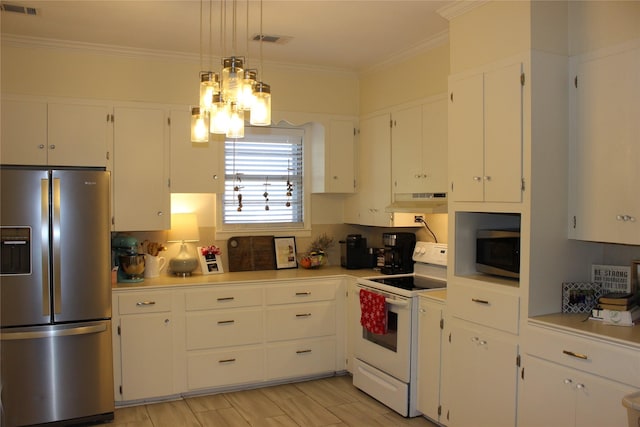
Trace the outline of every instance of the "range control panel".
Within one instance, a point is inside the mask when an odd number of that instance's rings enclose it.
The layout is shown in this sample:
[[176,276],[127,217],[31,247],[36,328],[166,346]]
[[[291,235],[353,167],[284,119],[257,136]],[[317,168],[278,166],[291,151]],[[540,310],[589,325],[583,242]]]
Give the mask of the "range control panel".
[[443,266],[447,266],[447,255],[448,245],[446,244],[429,242],[417,241],[412,258],[415,262],[439,265]]

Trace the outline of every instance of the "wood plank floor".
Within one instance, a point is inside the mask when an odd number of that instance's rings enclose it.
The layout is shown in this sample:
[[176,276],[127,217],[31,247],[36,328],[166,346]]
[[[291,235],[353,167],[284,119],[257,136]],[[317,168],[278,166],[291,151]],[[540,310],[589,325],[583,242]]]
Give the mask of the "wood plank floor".
[[354,387],[350,376],[337,376],[328,378],[251,390],[185,398],[181,400],[149,404],[116,409],[114,422],[103,426],[118,427],[190,427],[305,426],[417,426],[432,427],[437,426],[422,417],[408,419],[401,416]]

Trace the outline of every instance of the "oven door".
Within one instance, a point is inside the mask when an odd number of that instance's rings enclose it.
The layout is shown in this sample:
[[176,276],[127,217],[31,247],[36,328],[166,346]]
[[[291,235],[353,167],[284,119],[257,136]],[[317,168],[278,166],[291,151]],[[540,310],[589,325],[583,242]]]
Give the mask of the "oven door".
[[354,306],[355,320],[359,323],[361,315],[359,300],[359,289],[365,289],[385,296],[386,302],[388,331],[384,334],[373,334],[360,325],[355,339],[354,350],[355,357],[406,383],[410,382],[411,318],[413,309],[411,298],[392,294],[358,283],[358,295],[355,299]]

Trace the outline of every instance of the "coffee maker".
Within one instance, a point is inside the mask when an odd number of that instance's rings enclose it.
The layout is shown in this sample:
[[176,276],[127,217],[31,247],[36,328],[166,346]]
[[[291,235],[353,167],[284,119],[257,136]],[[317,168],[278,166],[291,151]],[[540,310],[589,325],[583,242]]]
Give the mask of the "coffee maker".
[[112,245],[113,261],[114,265],[118,267],[117,276],[118,283],[138,283],[144,281],[145,258],[143,254],[138,254],[138,240],[132,236],[118,235],[112,239]]
[[415,234],[407,232],[399,232],[397,233],[383,233],[384,255],[385,260],[384,265],[380,271],[384,274],[400,274],[413,273],[414,265],[412,257],[416,242],[416,238]]
[[349,234],[345,241],[340,241],[341,247],[341,266],[348,269],[357,269],[370,267],[369,258],[367,248],[367,239],[359,234]]

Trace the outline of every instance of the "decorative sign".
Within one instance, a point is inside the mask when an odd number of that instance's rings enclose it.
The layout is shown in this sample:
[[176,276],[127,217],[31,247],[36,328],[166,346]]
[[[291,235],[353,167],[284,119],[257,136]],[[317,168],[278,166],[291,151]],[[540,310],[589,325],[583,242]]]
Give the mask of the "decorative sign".
[[274,245],[276,260],[276,268],[278,269],[297,268],[297,261],[296,257],[297,255],[295,237],[274,237]]
[[606,265],[592,265],[592,282],[600,284],[602,286],[604,293],[611,292],[621,292],[626,293],[631,292],[631,282],[630,267]]

